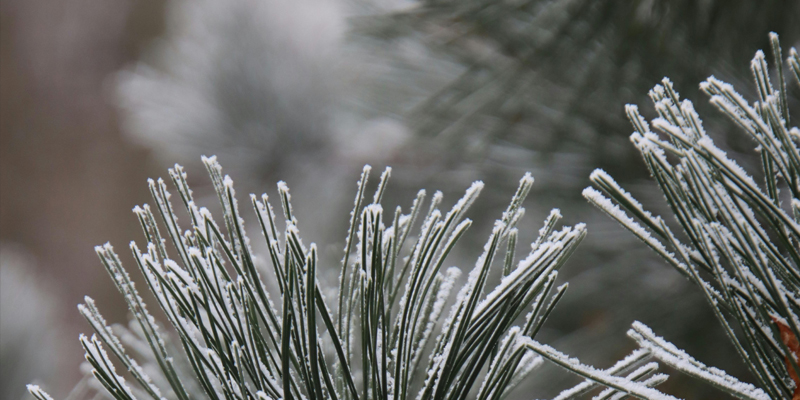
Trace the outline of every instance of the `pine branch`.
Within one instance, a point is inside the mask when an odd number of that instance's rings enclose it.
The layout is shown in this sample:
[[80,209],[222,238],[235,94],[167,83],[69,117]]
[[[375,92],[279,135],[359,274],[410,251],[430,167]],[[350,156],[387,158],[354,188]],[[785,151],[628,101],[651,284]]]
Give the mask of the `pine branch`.
[[[653,249],[701,289],[738,354],[758,382],[760,388],[740,382],[721,371],[704,366],[654,334],[644,325],[636,323],[628,334],[658,358],[677,369],[699,378],[732,394],[745,399],[796,398],[800,392],[800,383],[794,378],[800,369],[792,339],[800,336],[800,303],[796,301],[800,288],[800,227],[796,204],[800,203],[800,154],[795,126],[791,128],[780,46],[777,34],[771,33],[770,40],[777,67],[778,83],[773,86],[764,53],[758,50],[750,65],[759,99],[751,104],[730,85],[712,77],[701,84],[712,104],[741,127],[755,143],[761,155],[765,183],[761,185],[713,142],[706,132],[690,101],[681,99],[667,78],[650,92],[658,115],[650,124],[662,135],[652,132],[636,106],[627,106],[626,111],[635,131],[631,137],[664,195],[681,228],[682,243],[660,216],[654,216],[604,172],[597,169],[591,176],[591,181],[606,194],[591,188],[584,189],[584,197],[614,218]],[[793,48],[787,61],[792,71],[797,71],[797,53]],[[780,189],[788,191],[790,203],[783,203]],[[630,217],[626,211],[642,222],[643,226]]]
[[[142,367],[126,350],[90,298],[78,308],[97,333],[91,339],[80,337],[94,375],[110,395],[117,400],[135,400],[140,393],[156,400],[206,398],[218,400],[321,398],[353,400],[410,398],[417,389],[419,399],[463,399],[476,390],[481,399],[500,399],[541,362],[524,343],[535,336],[567,289],[565,284],[552,291],[558,271],[586,234],[584,224],[555,230],[560,213],[555,209],[547,219],[530,253],[514,265],[517,227],[524,213],[522,205],[534,180],[528,173],[521,179],[518,190],[500,219],[444,322],[439,320],[461,273],[455,266],[442,271],[444,263],[472,223],[464,217],[484,186],[475,182],[446,214],[438,209],[443,195],[437,191],[419,227],[414,227],[423,207],[424,191],[419,193],[407,215],[398,207],[390,219],[381,204],[391,169],[384,171],[369,205],[364,202],[370,167],[364,168],[350,221],[341,268],[336,313],[332,312],[324,297],[319,272],[323,266],[316,244],[304,245],[287,184],[278,182],[278,194],[285,221],[282,237],[268,195],[250,196],[264,239],[278,293],[270,294],[247,235],[231,177],[224,175],[215,157],[203,159],[223,210],[221,226],[206,208],[197,206],[182,166],[168,171],[192,226],[187,231],[181,228],[165,180],[148,180],[155,207],[144,205],[134,209],[148,243],[144,252],[133,242],[130,246],[139,271],[166,317],[166,329],[152,316],[110,243],[95,249],[110,276],[126,300],[149,351]],[[503,249],[502,280],[495,288],[487,287],[491,270]],[[532,307],[523,328],[512,326],[527,307]],[[131,386],[113,364],[120,363],[133,378]],[[31,385],[30,392],[40,400],[50,400],[42,390]],[[166,382],[170,390],[159,389],[153,382]],[[410,238],[414,242],[409,248],[403,244]]]

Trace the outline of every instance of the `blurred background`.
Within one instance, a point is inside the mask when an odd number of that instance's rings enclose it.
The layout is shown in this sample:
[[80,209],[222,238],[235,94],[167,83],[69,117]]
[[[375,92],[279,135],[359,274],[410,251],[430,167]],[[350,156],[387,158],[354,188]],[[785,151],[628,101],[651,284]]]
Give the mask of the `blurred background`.
[[[587,222],[590,233],[561,275],[571,288],[538,339],[598,367],[607,367],[634,347],[624,335],[632,320],[640,320],[705,363],[719,367],[746,381],[750,379],[698,291],[629,234],[579,196],[593,168],[604,168],[655,213],[668,214],[664,201],[627,137],[632,131],[623,114],[624,103],[636,103],[648,118],[655,116],[646,92],[667,75],[684,98],[692,99],[711,135],[745,166],[757,165],[751,144],[707,102],[697,85],[711,74],[731,83],[748,99],[754,98],[748,63],[757,49],[768,49],[767,32],[777,31],[785,48],[800,47],[800,5],[799,1],[653,0],[630,1],[544,0],[82,0],[44,1],[2,0],[0,7],[0,345],[0,398],[24,398],[24,383],[39,382],[57,398],[65,397],[81,375],[82,352],[76,338],[90,330],[74,308],[87,294],[95,299],[110,322],[125,322],[127,309],[94,254],[93,246],[110,241],[130,266],[133,259],[124,251],[131,240],[143,241],[132,207],[150,201],[145,178],[163,176],[175,162],[183,164],[204,206],[214,202],[199,156],[216,154],[242,194],[274,192],[277,180],[288,182],[306,242],[316,241],[331,260],[339,259],[358,173],[366,162],[379,172],[386,164],[395,168],[385,204],[408,206],[418,188],[444,191],[446,206],[455,202],[471,181],[482,179],[488,186],[468,216],[477,222],[450,263],[469,269],[525,170],[536,178],[519,244],[530,243],[551,208],[560,208],[566,224]],[[523,398],[550,398],[576,380],[558,368],[544,367],[519,392]],[[689,398],[719,397],[719,393],[675,374],[662,388],[673,395]],[[797,109],[800,90],[790,87],[790,108]]]

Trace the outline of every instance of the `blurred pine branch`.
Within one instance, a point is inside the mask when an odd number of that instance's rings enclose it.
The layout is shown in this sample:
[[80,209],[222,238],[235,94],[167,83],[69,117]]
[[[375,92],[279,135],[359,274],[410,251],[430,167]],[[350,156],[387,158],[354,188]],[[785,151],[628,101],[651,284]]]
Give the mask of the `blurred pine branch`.
[[[638,169],[619,168],[621,150],[611,145],[624,127],[624,118],[614,105],[641,100],[640,93],[667,74],[680,83],[701,81],[711,71],[739,81],[746,78],[734,67],[748,57],[751,50],[768,44],[763,39],[769,31],[779,32],[791,41],[800,40],[800,27],[795,19],[800,13],[800,3],[791,0],[760,3],[741,1],[661,1],[513,0],[505,1],[483,0],[456,1],[446,0],[422,0],[395,11],[353,19],[355,32],[374,36],[389,44],[408,37],[431,48],[438,58],[446,58],[461,67],[459,74],[413,109],[407,119],[420,135],[438,137],[457,150],[446,154],[456,160],[471,162],[489,157],[493,163],[503,163],[491,150],[497,147],[516,147],[530,150],[535,154],[567,151],[580,153],[588,165],[602,166],[624,179]],[[695,88],[686,93],[691,97],[699,93]]]

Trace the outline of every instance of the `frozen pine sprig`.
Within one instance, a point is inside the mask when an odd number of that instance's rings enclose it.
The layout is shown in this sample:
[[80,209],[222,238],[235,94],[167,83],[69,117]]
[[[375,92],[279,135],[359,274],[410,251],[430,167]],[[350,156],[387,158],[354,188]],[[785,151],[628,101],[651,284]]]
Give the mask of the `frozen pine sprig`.
[[[278,183],[277,194],[282,212],[275,213],[267,195],[249,197],[265,242],[266,268],[257,262],[236,197],[233,180],[224,174],[215,157],[203,158],[223,212],[219,223],[209,211],[195,202],[184,169],[177,165],[168,172],[178,195],[175,203],[165,180],[148,180],[155,206],[143,205],[133,209],[145,235],[146,245],[130,244],[135,263],[165,320],[157,321],[111,244],[96,247],[97,254],[132,312],[132,330],[108,325],[95,301],[88,297],[78,308],[96,332],[91,338],[80,336],[92,373],[112,399],[125,400],[148,398],[155,400],[333,399],[338,400],[397,399],[446,400],[475,396],[479,399],[501,399],[543,361],[530,344],[568,288],[554,285],[560,269],[587,232],[583,224],[557,229],[560,211],[552,211],[528,254],[515,258],[519,225],[524,213],[522,206],[534,179],[525,174],[510,204],[498,220],[464,286],[457,288],[461,270],[444,264],[472,223],[464,217],[485,185],[476,181],[449,210],[439,210],[444,196],[438,191],[427,205],[421,190],[408,211],[381,205],[391,170],[383,173],[373,195],[366,194],[370,167],[365,167],[358,186],[342,259],[337,299],[330,303],[322,296],[326,285],[319,279],[329,262],[320,257],[316,244],[304,245],[286,182]],[[619,377],[599,383],[618,389],[615,383],[659,378],[648,369],[632,378]],[[40,388],[31,385],[30,392],[40,400],[51,400]],[[492,288],[493,269],[499,270],[500,283]],[[189,219],[178,221],[179,208],[183,206]]]
[[[569,357],[553,348],[530,339],[525,339],[524,346],[540,354],[549,360],[589,380],[605,386],[614,391],[641,399],[664,400],[674,400],[675,397],[665,394],[651,387],[651,385],[663,382],[663,377],[652,381],[647,380],[655,370],[653,366],[648,364],[643,368],[637,369],[626,376],[618,376],[611,372],[594,368],[582,363],[577,359]],[[608,392],[609,395],[614,392]]]
[[777,35],[773,33],[770,38],[777,80],[771,78],[765,54],[759,50],[750,65],[758,96],[751,104],[729,84],[712,77],[701,84],[701,89],[711,96],[710,102],[741,127],[753,141],[761,157],[760,182],[716,145],[704,129],[689,100],[681,100],[668,78],[650,92],[659,116],[648,125],[635,106],[627,106],[626,110],[635,130],[631,137],[660,188],[681,229],[675,233],[660,216],[654,216],[604,172],[597,169],[590,177],[599,190],[588,188],[583,192],[586,198],[619,222],[700,287],[731,342],[757,384],[742,383],[720,370],[705,366],[657,336],[642,324],[636,322],[628,334],[657,358],[676,369],[703,380],[739,398],[758,399],[800,398],[799,366],[800,348],[796,343],[800,335],[800,207],[800,141],[790,119],[786,77],[794,78],[793,84],[800,84],[797,50],[792,48],[786,61],[792,73],[784,73],[782,53]]
[[627,335],[637,341],[641,348],[649,350],[659,360],[680,371],[704,380],[737,397],[750,400],[766,400],[771,399],[765,392],[748,383],[742,382],[720,370],[713,367],[708,367],[693,358],[664,339],[655,335],[649,327],[637,321],[632,326]]

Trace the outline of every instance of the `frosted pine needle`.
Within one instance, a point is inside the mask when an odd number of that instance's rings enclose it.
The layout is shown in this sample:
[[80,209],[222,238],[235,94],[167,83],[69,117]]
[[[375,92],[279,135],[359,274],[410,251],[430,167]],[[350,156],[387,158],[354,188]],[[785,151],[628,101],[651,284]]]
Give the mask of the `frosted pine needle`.
[[[266,247],[267,269],[257,265],[231,178],[225,175],[215,157],[203,158],[223,211],[219,224],[207,209],[196,204],[182,166],[168,171],[180,201],[174,204],[165,180],[148,180],[155,206],[135,207],[147,243],[143,252],[135,242],[130,245],[136,264],[166,319],[162,323],[154,318],[110,243],[96,248],[97,253],[133,314],[133,332],[108,326],[92,298],[78,307],[96,332],[92,338],[80,337],[93,373],[111,399],[124,400],[143,398],[186,400],[204,398],[219,400],[270,399],[462,399],[471,395],[484,399],[501,399],[543,360],[528,346],[566,291],[567,284],[554,288],[558,271],[587,232],[583,224],[555,229],[561,214],[557,209],[550,214],[530,252],[514,264],[519,224],[524,214],[522,205],[534,180],[529,174],[523,177],[511,203],[496,223],[481,255],[455,299],[451,296],[462,270],[455,267],[444,268],[446,261],[472,223],[464,217],[484,185],[475,182],[447,213],[440,210],[441,191],[425,206],[425,191],[420,192],[407,212],[397,206],[391,214],[381,203],[391,170],[385,170],[372,197],[366,195],[370,167],[365,167],[359,183],[340,267],[339,292],[334,304],[327,303],[319,273],[328,263],[320,258],[316,244],[304,245],[287,184],[279,182],[277,194],[282,212],[275,213],[267,195],[250,197]],[[502,268],[502,280],[494,289],[488,285],[492,268]],[[30,392],[40,400],[51,400],[40,388],[31,385]],[[190,219],[179,222],[175,205],[185,208]],[[614,385],[635,380],[619,377],[600,383]],[[265,285],[265,278],[276,282],[274,293]],[[126,340],[120,340],[115,331],[124,332]],[[524,320],[523,328],[513,325]]]

